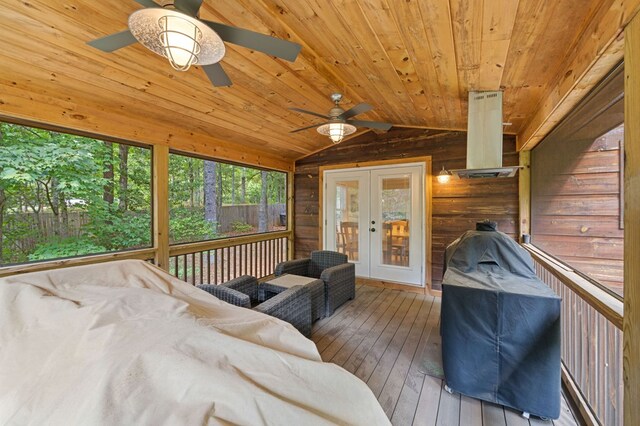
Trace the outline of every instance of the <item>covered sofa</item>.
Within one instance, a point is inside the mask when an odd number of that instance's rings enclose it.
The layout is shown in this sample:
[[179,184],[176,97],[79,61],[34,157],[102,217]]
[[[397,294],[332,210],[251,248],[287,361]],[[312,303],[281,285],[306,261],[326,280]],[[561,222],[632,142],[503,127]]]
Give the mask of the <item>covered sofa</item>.
[[506,234],[481,226],[482,230],[468,231],[447,247],[445,255],[446,269],[443,280],[441,323],[443,368],[447,385],[454,391],[483,400],[500,404],[545,418],[559,418],[560,407],[560,298],[548,287],[536,277],[532,259],[528,253]]
[[142,261],[127,260],[12,276],[0,279],[0,424],[185,424],[390,424],[372,392],[361,380],[336,365],[322,362],[315,345],[288,323],[262,313],[228,304]]

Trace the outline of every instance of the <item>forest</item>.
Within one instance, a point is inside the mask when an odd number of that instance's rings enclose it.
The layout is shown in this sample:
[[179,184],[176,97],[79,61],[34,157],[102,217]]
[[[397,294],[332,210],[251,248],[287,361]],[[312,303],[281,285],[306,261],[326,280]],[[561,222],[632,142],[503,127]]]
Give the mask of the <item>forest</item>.
[[[100,140],[8,123],[0,123],[0,265],[148,247],[152,245],[151,226],[151,152],[150,148]],[[284,229],[286,206],[286,173],[262,170],[171,153],[169,166],[170,243],[199,241],[229,236]]]

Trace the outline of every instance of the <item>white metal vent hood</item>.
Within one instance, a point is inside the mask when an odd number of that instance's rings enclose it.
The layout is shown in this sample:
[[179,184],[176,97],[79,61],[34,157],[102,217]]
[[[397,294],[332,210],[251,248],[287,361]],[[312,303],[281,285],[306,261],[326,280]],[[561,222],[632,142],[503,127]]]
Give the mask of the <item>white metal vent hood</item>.
[[486,91],[484,92],[469,92],[468,115],[467,147],[466,168],[451,170],[451,174],[461,178],[511,177],[515,175],[519,167],[502,167],[503,135],[502,108],[502,91]]

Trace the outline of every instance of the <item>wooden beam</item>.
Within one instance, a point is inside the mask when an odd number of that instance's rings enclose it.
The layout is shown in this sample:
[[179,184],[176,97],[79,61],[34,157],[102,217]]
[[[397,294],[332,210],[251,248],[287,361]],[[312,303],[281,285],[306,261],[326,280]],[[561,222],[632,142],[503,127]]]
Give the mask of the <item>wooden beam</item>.
[[287,229],[290,233],[288,240],[288,244],[287,249],[288,256],[287,260],[294,259],[295,253],[295,246],[294,235],[295,223],[294,218],[295,214],[294,207],[294,193],[295,195],[294,186],[294,172],[287,172]]
[[64,259],[59,259],[34,263],[14,265],[0,268],[0,277],[32,272],[48,270],[107,262],[119,260],[131,259],[146,260],[153,259],[156,251],[152,248],[116,252],[104,254],[83,256]]
[[153,146],[153,238],[155,253],[154,261],[157,266],[165,270],[169,271],[169,204],[168,200],[169,164],[169,150],[167,146]]
[[590,90],[623,58],[623,30],[640,8],[640,0],[627,0],[622,7],[619,1],[608,0],[589,23],[579,40],[565,61],[565,65],[560,68],[555,80],[548,88],[531,119],[519,134],[518,141],[518,150],[530,150],[547,135]]
[[625,118],[624,207],[624,293],[623,346],[624,410],[624,424],[636,424],[640,416],[640,344],[640,15],[636,15],[625,30],[625,46],[624,50],[625,62]]
[[530,159],[530,151],[521,151],[519,154],[519,165],[524,167],[519,170],[519,234],[520,240],[524,234],[530,234],[530,220],[531,198],[531,182]]

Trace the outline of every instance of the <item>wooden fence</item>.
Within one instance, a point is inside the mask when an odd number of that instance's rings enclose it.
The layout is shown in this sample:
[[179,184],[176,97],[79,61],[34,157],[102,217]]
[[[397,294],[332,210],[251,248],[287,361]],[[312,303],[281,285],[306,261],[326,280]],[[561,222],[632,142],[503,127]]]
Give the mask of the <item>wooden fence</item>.
[[[24,237],[15,242],[15,246],[25,253],[32,251],[39,242],[59,235],[60,226],[58,217],[50,212],[36,213],[23,213],[6,216],[6,224],[0,224],[5,227],[5,234],[9,233],[18,226],[24,231]],[[219,217],[219,232],[228,233],[234,231],[234,223],[251,225],[254,229],[258,229],[258,212],[259,206],[254,204],[222,206]],[[90,218],[86,211],[69,211],[68,216],[68,228],[65,237],[78,237],[82,235],[84,226],[89,222]],[[286,213],[286,204],[274,204],[267,207],[267,228],[272,229],[281,226],[281,215]]]

